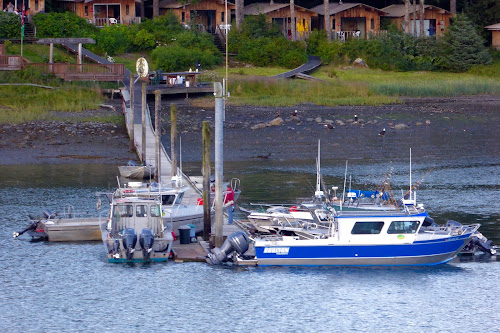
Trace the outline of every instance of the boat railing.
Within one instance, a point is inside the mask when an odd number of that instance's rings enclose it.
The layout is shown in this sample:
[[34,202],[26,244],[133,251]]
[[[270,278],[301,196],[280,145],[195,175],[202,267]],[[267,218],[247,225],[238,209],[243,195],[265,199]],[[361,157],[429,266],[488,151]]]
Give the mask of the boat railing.
[[468,233],[473,233],[479,229],[480,224],[473,224],[469,225],[452,226],[432,227],[424,227],[419,231],[427,234],[440,235],[444,235],[457,236],[462,235]]

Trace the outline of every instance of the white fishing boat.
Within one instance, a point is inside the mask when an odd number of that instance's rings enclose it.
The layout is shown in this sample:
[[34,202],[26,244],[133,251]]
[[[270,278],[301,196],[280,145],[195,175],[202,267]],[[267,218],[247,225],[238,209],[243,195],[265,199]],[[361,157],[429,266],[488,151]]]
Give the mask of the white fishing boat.
[[157,197],[119,197],[115,197],[111,203],[109,220],[101,225],[101,231],[102,239],[108,261],[113,263],[126,262],[137,262],[166,261],[169,259],[173,240],[172,229],[171,225],[165,225],[162,218],[161,200]]
[[118,167],[120,176],[127,178],[136,179],[146,179],[154,177],[155,173],[155,167],[150,165],[138,165],[133,161],[129,161],[127,165]]

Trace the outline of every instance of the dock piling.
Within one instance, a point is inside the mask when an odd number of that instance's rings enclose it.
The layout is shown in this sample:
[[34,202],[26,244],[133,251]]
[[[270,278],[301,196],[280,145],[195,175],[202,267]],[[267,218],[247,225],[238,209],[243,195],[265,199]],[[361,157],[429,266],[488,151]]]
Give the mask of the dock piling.
[[177,156],[175,151],[175,147],[177,143],[178,134],[177,131],[177,109],[176,104],[171,103],[171,166],[172,164],[171,171],[172,181],[178,181],[176,180],[177,172]]
[[142,161],[145,166],[147,164],[146,159],[146,109],[146,82],[142,82],[142,102],[141,106],[142,122]]
[[160,113],[161,107],[161,93],[158,89],[155,92],[155,152],[156,178],[159,184],[161,183],[160,179],[161,175],[161,164],[160,166],[161,160],[160,156],[161,124],[161,117]]
[[132,72],[130,75],[130,102],[129,125],[130,149],[131,151],[135,151],[134,126],[134,96],[135,98],[134,89],[134,76]]
[[208,242],[211,229],[211,216],[210,212],[211,208],[211,202],[210,197],[211,193],[210,186],[210,162],[211,158],[210,153],[210,139],[211,135],[210,128],[210,121],[203,121],[202,130],[203,160],[203,198],[204,220],[203,239]]
[[214,82],[215,108],[215,220],[215,247],[221,247],[223,243],[223,191],[222,187],[223,175],[223,102],[224,104],[222,84],[219,82]]

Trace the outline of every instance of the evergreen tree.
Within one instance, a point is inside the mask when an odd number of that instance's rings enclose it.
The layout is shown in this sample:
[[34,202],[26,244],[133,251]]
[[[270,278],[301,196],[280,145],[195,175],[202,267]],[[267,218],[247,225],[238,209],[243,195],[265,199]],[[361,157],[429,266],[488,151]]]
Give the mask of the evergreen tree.
[[446,68],[451,71],[460,72],[467,71],[472,65],[479,64],[487,64],[491,62],[491,57],[488,50],[484,45],[485,41],[479,34],[471,21],[464,15],[458,15],[443,38],[443,55],[442,55],[444,62]]

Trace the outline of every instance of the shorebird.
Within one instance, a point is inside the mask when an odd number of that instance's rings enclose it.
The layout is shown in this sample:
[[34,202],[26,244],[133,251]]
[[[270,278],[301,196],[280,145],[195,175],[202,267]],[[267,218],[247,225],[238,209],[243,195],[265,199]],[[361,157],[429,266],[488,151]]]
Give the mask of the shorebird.
[[330,123],[326,124],[324,126],[330,130],[336,128]]
[[358,122],[358,116],[356,115],[354,115],[354,122]]
[[298,116],[298,112],[296,109],[291,115],[291,117],[297,117]]
[[386,132],[386,130],[384,127],[383,129],[378,135],[382,137],[384,137]]
[[276,114],[275,119],[278,118],[280,118],[280,113],[278,110],[277,116]]

